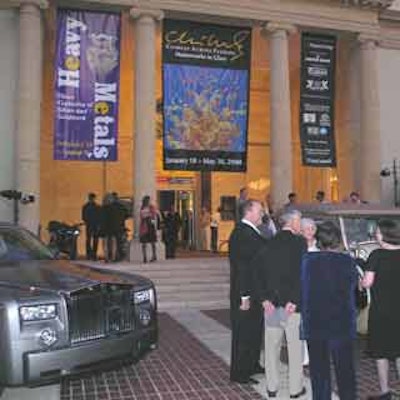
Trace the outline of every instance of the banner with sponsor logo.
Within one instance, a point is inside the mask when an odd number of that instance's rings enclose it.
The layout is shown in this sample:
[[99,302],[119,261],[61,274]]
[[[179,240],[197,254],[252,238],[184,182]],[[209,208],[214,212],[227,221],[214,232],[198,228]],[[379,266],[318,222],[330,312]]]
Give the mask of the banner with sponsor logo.
[[54,160],[103,161],[117,161],[118,117],[119,77],[120,63],[120,14],[61,9],[57,12],[57,27],[55,73],[55,111],[54,134]]
[[301,67],[300,117],[300,130],[303,166],[332,167],[336,166],[336,156],[334,126],[335,75],[336,47],[336,38],[331,36],[307,33],[302,33]]
[[163,30],[163,148],[164,168],[168,170],[179,170],[226,171],[237,172],[246,170],[248,117],[251,40],[251,30],[247,28],[230,27],[175,20],[165,20]]

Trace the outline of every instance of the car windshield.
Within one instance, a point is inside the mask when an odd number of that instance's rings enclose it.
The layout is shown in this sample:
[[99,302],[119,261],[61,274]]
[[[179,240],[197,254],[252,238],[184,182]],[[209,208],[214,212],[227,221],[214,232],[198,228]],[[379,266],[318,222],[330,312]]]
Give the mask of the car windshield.
[[0,227],[0,262],[8,261],[38,260],[55,259],[53,252],[41,242],[32,234],[24,229],[8,226],[6,227]]
[[[365,216],[359,217],[343,217],[343,221],[347,239],[348,243],[356,243],[376,240],[375,235],[378,220],[382,218],[381,216]],[[395,219],[400,222],[400,217],[390,217],[391,219]]]

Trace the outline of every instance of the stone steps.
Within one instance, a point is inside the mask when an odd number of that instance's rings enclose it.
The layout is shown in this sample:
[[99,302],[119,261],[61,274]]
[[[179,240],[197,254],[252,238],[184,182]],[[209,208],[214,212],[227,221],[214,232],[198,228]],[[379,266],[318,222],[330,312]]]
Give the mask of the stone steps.
[[230,286],[228,282],[207,282],[205,278],[203,281],[189,282],[181,282],[176,278],[176,282],[171,284],[171,283],[160,282],[157,286],[157,293],[173,293],[179,291],[180,293],[193,292],[218,292],[229,293],[229,286]]
[[125,262],[106,265],[107,264],[96,263],[96,267],[102,267],[122,271],[128,273],[136,273],[149,278],[155,283],[159,310],[166,311],[171,309],[188,308],[203,309],[201,310],[229,308],[229,264],[226,258],[220,257],[210,258],[178,259],[162,261],[146,264],[142,264]]

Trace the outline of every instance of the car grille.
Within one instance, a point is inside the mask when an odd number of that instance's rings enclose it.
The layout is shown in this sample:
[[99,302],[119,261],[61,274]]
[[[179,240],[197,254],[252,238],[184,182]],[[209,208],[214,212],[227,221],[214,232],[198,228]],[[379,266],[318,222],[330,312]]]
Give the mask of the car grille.
[[134,329],[134,305],[132,297],[132,290],[131,286],[106,284],[83,289],[77,292],[72,293],[68,300],[69,330],[71,344],[79,343],[131,331]]

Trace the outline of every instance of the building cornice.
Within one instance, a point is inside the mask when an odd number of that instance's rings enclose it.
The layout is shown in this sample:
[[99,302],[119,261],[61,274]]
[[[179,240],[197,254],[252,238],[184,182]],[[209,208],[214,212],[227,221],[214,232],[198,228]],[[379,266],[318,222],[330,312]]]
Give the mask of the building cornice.
[[400,50],[400,11],[392,10],[386,10],[381,12],[379,17],[380,27],[380,47],[391,49],[395,49]]
[[394,1],[395,0],[339,0],[342,4],[346,6],[350,6],[360,8],[368,8],[381,9],[385,9],[391,6]]
[[[251,25],[256,26],[274,23],[285,24],[296,26],[299,31],[303,29],[309,30],[313,29],[336,32],[347,32],[358,33],[375,36],[380,34],[384,36],[382,43],[390,45],[397,41],[397,32],[400,28],[400,13],[385,9],[391,4],[393,0],[67,0],[51,0],[56,5],[78,5],[84,7],[99,9],[106,7],[113,7],[121,9],[136,9],[159,10],[165,13],[166,17],[175,18],[173,17],[213,22],[217,20],[222,23]],[[22,1],[28,1],[38,4],[46,4],[42,0],[1,0],[2,5],[18,7]],[[391,38],[385,25],[392,24],[396,22],[396,27],[391,26],[390,31],[395,33],[395,39]]]
[[267,22],[273,22],[284,23],[301,27],[329,30],[358,32],[375,34],[379,31],[378,18],[378,11],[372,8],[347,7],[340,1],[281,0],[198,0],[194,1],[182,0],[146,0],[147,4],[152,7],[162,9],[169,15],[173,16],[175,12],[195,17],[195,14],[214,16],[218,15],[222,17]]
[[392,23],[396,23],[400,24],[400,11],[396,10],[385,10],[381,12],[379,16],[380,21],[384,23],[387,22]]

